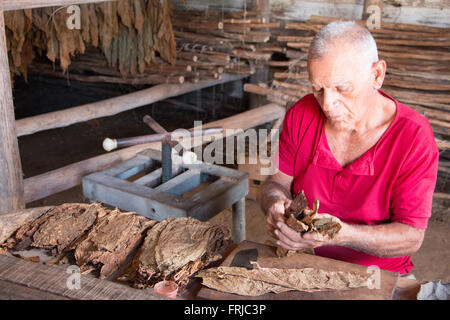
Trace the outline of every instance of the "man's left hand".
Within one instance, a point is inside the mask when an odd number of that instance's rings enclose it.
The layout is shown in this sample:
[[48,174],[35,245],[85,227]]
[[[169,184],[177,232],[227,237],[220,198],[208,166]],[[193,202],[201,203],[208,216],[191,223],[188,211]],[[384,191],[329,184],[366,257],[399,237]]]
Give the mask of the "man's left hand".
[[[335,239],[332,239],[327,235],[324,236],[317,232],[309,232],[302,235],[298,232],[287,226],[285,222],[281,221],[277,223],[277,229],[275,230],[275,234],[278,239],[277,244],[282,247],[286,249],[297,251],[303,249],[314,248],[326,245],[335,245],[336,243]],[[344,223],[340,221],[337,217],[324,213],[319,213],[315,216],[318,218],[331,218],[335,222],[340,223],[343,228]]]

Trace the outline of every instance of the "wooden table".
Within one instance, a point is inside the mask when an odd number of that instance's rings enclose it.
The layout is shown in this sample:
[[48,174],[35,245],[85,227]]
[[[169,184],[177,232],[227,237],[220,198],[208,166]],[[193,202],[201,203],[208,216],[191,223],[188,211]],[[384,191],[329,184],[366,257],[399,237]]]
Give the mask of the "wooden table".
[[[0,299],[7,300],[65,300],[69,299],[78,300],[113,300],[117,299],[126,300],[164,300],[165,298],[159,296],[154,293],[152,289],[135,289],[126,285],[106,280],[101,280],[89,275],[80,275],[80,289],[69,289],[67,285],[67,281],[71,274],[67,273],[66,267],[56,266],[49,266],[34,262],[26,261],[22,259],[5,255],[0,255]],[[393,295],[393,299],[398,300],[415,300],[420,289],[420,281],[405,279],[400,277],[397,282]],[[199,292],[203,289],[198,278],[179,299],[185,300],[200,299]],[[233,251],[238,245],[232,245],[224,254],[224,258],[216,264],[222,263],[231,256]]]
[[49,266],[34,262],[26,261],[22,259],[5,255],[0,255],[0,299],[18,299],[41,300],[65,300],[69,299],[78,300],[165,300],[167,299],[157,295],[150,289],[135,289],[129,286],[106,280],[101,280],[89,275],[80,275],[80,289],[70,289],[67,284],[69,279],[73,274],[67,272],[67,268],[59,266]]

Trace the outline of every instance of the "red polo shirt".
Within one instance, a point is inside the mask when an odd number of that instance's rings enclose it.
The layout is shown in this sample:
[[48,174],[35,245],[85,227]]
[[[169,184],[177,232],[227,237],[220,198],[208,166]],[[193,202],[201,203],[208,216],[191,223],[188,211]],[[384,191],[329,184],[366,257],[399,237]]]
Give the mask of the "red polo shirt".
[[[310,94],[304,97],[286,113],[279,144],[279,160],[278,167],[283,173],[294,177],[293,190],[294,195],[304,189],[310,207],[312,208],[314,198],[320,198],[319,212],[328,213],[347,223],[354,224],[374,225],[396,221],[417,228],[426,229],[431,212],[433,194],[436,184],[439,154],[432,130],[426,118],[380,91],[385,96],[396,102],[396,114],[393,121],[378,142],[359,158],[344,168],[339,164],[330,150],[324,130],[325,116],[314,96]],[[414,266],[410,256],[382,258],[341,246],[324,246],[314,249],[317,255],[367,266],[376,265],[383,269],[401,273],[409,273]]]

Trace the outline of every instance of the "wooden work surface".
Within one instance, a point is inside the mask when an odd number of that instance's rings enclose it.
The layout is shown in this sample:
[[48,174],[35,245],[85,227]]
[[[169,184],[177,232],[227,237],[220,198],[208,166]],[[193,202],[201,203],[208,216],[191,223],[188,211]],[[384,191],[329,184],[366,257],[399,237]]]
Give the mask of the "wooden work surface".
[[[89,275],[81,275],[81,288],[77,290],[71,290],[67,288],[67,280],[70,275],[63,266],[49,266],[34,262],[27,261],[18,258],[0,254],[0,300],[63,300],[72,299],[89,300],[106,299],[111,300],[116,299],[153,300],[166,299],[154,294],[152,289],[141,290],[132,288],[126,285],[106,280],[101,280]],[[370,299],[366,294],[358,295],[360,291],[365,289],[355,289],[344,293],[339,297],[330,296],[331,293],[304,293],[298,292],[293,295],[269,295],[252,298],[254,299]],[[250,299],[246,297],[221,293],[201,286],[200,279],[196,278],[185,293],[177,298],[182,300],[203,299]],[[259,252],[259,257],[274,257],[273,247],[245,241],[238,246],[234,245],[224,253],[224,259],[220,265],[229,265],[237,252],[250,248],[257,248]],[[399,278],[392,298],[400,300],[415,300],[420,288],[420,282],[413,280]],[[323,268],[332,265],[335,270],[339,265],[346,263],[310,255],[300,255],[302,263],[290,261],[285,263],[285,267],[294,266],[313,266],[316,261],[323,260],[316,265]],[[395,274],[389,273],[391,281],[395,280]],[[375,296],[371,299],[380,299],[388,297]],[[388,288],[388,283],[381,283]],[[351,292],[356,293],[348,298]],[[260,266],[267,266],[263,262]],[[362,266],[355,266],[361,270]]]
[[157,295],[150,289],[135,289],[129,286],[106,280],[101,280],[91,276],[80,275],[80,289],[69,289],[67,283],[70,276],[65,267],[57,266],[49,266],[39,263],[27,261],[14,257],[0,254],[0,299],[59,300],[71,299],[74,300],[165,300],[167,299]]
[[[216,300],[250,300],[254,299],[281,300],[324,300],[328,299],[341,300],[388,300],[392,299],[398,278],[398,274],[389,271],[381,270],[380,284],[380,289],[359,288],[347,290],[314,292],[313,293],[297,291],[290,291],[278,294],[270,293],[262,296],[250,297],[220,292],[206,287],[202,287],[197,294],[197,298],[201,299]],[[275,247],[269,246],[248,241],[244,241],[235,248],[220,265],[229,267],[234,257],[240,250],[257,249],[258,253],[258,262],[261,267],[286,268],[301,268],[310,267],[333,271],[357,272],[363,275],[368,275],[366,267],[308,254],[295,254],[291,256],[283,258],[277,258],[275,252]]]

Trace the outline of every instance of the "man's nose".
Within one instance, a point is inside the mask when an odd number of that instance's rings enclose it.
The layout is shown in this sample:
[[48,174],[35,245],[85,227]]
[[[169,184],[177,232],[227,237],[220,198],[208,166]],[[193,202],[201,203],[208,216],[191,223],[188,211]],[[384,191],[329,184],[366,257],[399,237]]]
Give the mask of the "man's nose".
[[331,114],[333,113],[334,107],[336,101],[336,97],[334,93],[330,90],[328,89],[324,89],[323,96],[323,108],[326,113]]

